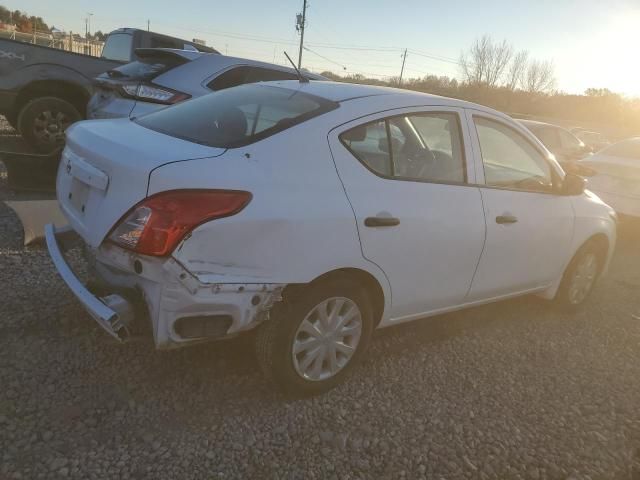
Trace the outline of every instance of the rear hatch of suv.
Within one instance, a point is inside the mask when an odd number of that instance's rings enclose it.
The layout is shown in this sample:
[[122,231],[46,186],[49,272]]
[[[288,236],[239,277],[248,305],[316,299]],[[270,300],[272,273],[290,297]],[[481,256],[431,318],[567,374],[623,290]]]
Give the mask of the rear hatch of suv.
[[138,101],[148,104],[154,109],[169,105],[188,99],[189,95],[166,87],[154,84],[153,79],[202,55],[200,52],[166,49],[136,49],[138,60],[119,66],[100,75],[94,81],[94,93],[87,106],[87,118],[92,119],[119,118],[130,116]]

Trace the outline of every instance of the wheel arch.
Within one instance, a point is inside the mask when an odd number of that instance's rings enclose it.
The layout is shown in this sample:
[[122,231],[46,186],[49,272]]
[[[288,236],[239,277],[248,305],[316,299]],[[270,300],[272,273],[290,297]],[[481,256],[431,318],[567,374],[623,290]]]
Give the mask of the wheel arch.
[[30,83],[21,89],[16,99],[14,111],[17,115],[28,102],[36,98],[43,97],[56,97],[71,103],[84,118],[86,106],[90,96],[88,90],[83,86],[69,81],[53,79],[37,80]]
[[350,280],[356,284],[363,286],[370,299],[374,317],[374,327],[378,326],[384,315],[386,304],[386,299],[383,287],[377,278],[371,273],[359,268],[348,267],[336,269],[325,273],[315,278],[311,282],[304,284],[291,284],[286,287],[283,292],[283,297],[289,296],[293,296],[301,294],[304,288],[322,282],[327,282],[338,278]]

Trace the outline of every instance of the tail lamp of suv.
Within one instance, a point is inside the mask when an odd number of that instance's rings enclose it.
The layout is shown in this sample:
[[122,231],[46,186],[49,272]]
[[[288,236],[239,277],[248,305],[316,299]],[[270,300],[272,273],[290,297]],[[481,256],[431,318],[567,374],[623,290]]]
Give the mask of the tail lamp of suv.
[[240,212],[250,201],[252,196],[249,192],[229,190],[174,190],[156,194],[145,199],[132,208],[113,228],[107,239],[126,249],[145,255],[162,257],[170,254],[187,234],[203,223],[216,219],[231,216]]
[[149,102],[165,104],[172,104],[180,102],[190,98],[190,95],[166,88],[144,83],[134,83],[130,84],[123,84],[119,86],[120,90],[124,96],[131,98]]

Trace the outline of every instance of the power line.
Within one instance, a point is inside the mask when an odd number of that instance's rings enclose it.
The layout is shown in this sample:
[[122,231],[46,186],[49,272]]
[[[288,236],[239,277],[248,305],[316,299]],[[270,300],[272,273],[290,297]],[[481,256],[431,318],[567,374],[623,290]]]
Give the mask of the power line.
[[305,46],[303,49],[310,52],[323,59],[342,68],[343,70],[347,70],[347,67],[338,62],[334,61],[329,58],[324,56]]

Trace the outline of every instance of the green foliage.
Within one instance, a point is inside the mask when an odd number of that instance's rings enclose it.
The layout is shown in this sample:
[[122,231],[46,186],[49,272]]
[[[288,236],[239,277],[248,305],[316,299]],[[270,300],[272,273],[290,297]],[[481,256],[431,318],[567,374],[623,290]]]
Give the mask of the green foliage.
[[0,5],[0,22],[8,24],[14,24],[19,32],[31,33],[35,27],[36,30],[40,32],[49,32],[50,28],[42,18],[42,17],[31,16],[26,13],[19,10],[11,11],[5,7]]

